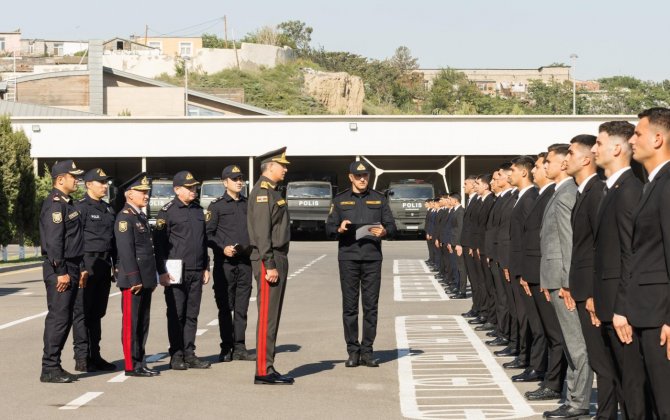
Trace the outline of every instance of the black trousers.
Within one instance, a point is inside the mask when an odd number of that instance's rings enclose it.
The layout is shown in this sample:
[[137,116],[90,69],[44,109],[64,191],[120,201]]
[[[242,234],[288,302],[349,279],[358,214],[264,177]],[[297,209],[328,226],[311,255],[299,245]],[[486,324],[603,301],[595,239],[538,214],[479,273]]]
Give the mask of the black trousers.
[[95,358],[100,357],[101,326],[101,320],[106,314],[111,286],[112,276],[112,269],[111,260],[84,255],[85,266],[89,268],[89,275],[86,287],[79,290],[75,303],[73,322],[74,359]]
[[[638,350],[644,365],[644,370],[649,383],[656,410],[655,414],[661,419],[670,419],[670,398],[668,398],[668,391],[670,388],[670,360],[668,360],[666,352],[667,346],[659,346],[660,340],[660,327],[654,328],[639,328],[633,327],[633,342],[638,339],[639,345]],[[634,374],[635,366],[628,363],[624,362],[623,376],[624,380]]]
[[289,265],[287,255],[274,250],[274,259],[279,276],[278,281],[274,283],[270,283],[265,279],[266,271],[264,264],[259,260],[252,261],[252,269],[257,282],[257,304],[258,308],[257,341],[256,375],[261,376],[274,372],[274,363],[276,342],[286,287]]
[[502,266],[498,265],[506,299],[504,299],[505,304],[504,308],[509,315],[509,320],[510,336],[509,334],[510,347],[521,351],[525,351],[525,348],[521,350],[521,343],[519,339],[519,326],[516,305],[516,301],[511,282],[512,273],[510,273],[510,281],[507,281]]
[[247,316],[252,287],[252,271],[250,261],[223,261],[215,260],[213,268],[213,288],[218,311],[219,329],[221,340],[221,349],[226,351],[233,348],[241,350],[246,349],[245,340],[245,333],[247,326]]
[[519,357],[527,361],[530,359],[531,347],[527,341],[531,338],[525,333],[529,332],[527,316],[523,298],[521,295],[526,293],[521,290],[519,279],[519,274],[510,271],[510,280],[507,284],[510,293],[512,297],[512,303],[509,310],[513,312],[512,321],[516,327],[516,331],[518,346],[520,353]]
[[453,281],[453,274],[451,266],[451,262],[448,251],[446,245],[441,245],[439,249],[440,255],[440,273],[443,277],[443,281],[451,284]]
[[[360,353],[365,354],[371,354],[373,350],[373,344],[376,337],[378,313],[378,304],[381,281],[381,273],[382,261],[359,261],[339,260],[340,281],[342,294],[344,336],[348,354]],[[359,306],[359,296],[362,304],[363,312],[362,338],[359,343],[359,324],[358,320]]]
[[596,418],[610,419],[614,420],[618,418],[618,402],[623,399],[621,387],[611,354],[606,349],[600,328],[593,325],[589,314],[586,308],[586,304],[583,300],[582,302],[576,302],[580,322],[586,345],[589,362],[593,370],[597,375],[597,397],[598,403],[597,414]]
[[484,305],[487,322],[498,325],[502,321],[498,317],[496,306],[496,294],[495,281],[493,277],[493,273],[491,267],[491,263],[487,262],[486,256],[482,255],[479,258],[482,269],[485,291],[485,300]]
[[546,336],[547,346],[547,367],[545,373],[544,386],[558,392],[562,392],[567,370],[567,360],[565,356],[562,331],[555,311],[551,303],[546,300],[544,293],[540,291],[540,284],[528,284]]
[[121,302],[122,306],[122,343],[124,358],[124,369],[128,371],[144,367],[145,348],[148,336],[150,323],[150,314],[153,289],[142,288],[138,294],[132,293],[130,289],[121,288],[122,296]]
[[499,334],[510,341],[510,345],[514,344],[514,348],[516,348],[516,343],[512,343],[512,333],[510,319],[510,313],[507,300],[506,281],[500,268],[497,262],[491,260],[489,264],[495,290],[495,308],[498,322],[497,325],[497,330]]
[[[528,296],[520,283],[520,278],[516,277],[512,286],[516,289],[523,308],[523,317],[519,316],[520,331],[519,332],[520,340],[526,347],[527,360],[529,364],[533,369],[541,372],[545,372],[547,368],[547,340],[541,318],[533,296]],[[538,288],[536,293],[540,293]],[[532,289],[529,284],[532,293]]]
[[433,261],[434,263],[434,251],[435,249],[434,244],[434,240],[430,239],[432,240],[426,240],[426,242],[428,250],[428,261],[432,263]]
[[67,273],[70,277],[70,285],[66,291],[57,292],[57,276],[52,265],[47,261],[43,261],[43,277],[45,285],[48,311],[45,321],[43,339],[42,373],[61,369],[61,352],[66,342],[72,325],[73,313],[78,290],[78,284],[80,272],[79,263],[66,262]]
[[182,283],[177,285],[172,285],[165,288],[165,296],[167,311],[168,339],[170,343],[169,352],[171,356],[191,356],[195,354],[195,341],[197,329],[197,322],[200,309],[202,294],[202,286],[203,270],[186,270],[182,277]]
[[455,268],[455,272],[457,277],[457,282],[459,289],[459,293],[465,294],[467,290],[467,286],[468,274],[466,270],[464,255],[465,249],[463,248],[460,256],[458,256],[455,248],[452,253],[452,257],[453,264]]
[[473,309],[479,312],[482,307],[482,293],[481,289],[483,286],[480,280],[480,265],[475,262],[475,258],[468,253],[472,251],[474,256],[476,251],[468,247],[463,247],[463,257],[467,275],[471,285],[473,305]]

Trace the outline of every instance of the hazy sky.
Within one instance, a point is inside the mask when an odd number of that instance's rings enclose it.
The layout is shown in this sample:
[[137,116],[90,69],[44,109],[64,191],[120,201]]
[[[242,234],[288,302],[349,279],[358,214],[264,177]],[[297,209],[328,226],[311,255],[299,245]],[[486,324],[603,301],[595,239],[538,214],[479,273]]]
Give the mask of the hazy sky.
[[200,35],[203,31],[223,36],[223,21],[216,19],[227,14],[229,29],[237,38],[261,26],[272,25],[288,20],[302,20],[314,28],[312,44],[332,51],[343,50],[374,58],[390,57],[398,45],[408,46],[423,68],[451,67],[460,68],[535,68],[555,62],[570,64],[570,53],[577,53],[576,78],[582,80],[617,75],[628,75],[647,80],[670,79],[670,0],[641,1],[601,0],[498,0],[433,0],[384,1],[370,0],[308,1],[304,0],[240,1],[204,0],[189,2],[144,0],[103,2],[75,0],[28,0],[8,3],[2,10],[0,31],[10,31],[20,27],[25,38],[76,39],[127,37],[131,34],[144,35],[145,24],[149,26],[149,34]]

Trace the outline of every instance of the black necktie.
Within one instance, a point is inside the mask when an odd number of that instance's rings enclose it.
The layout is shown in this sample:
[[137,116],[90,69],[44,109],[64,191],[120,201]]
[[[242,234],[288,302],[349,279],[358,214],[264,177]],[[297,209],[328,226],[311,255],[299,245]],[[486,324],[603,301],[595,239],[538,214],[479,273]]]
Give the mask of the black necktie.
[[603,189],[603,196],[606,196],[607,195],[609,191],[609,187],[605,186]]
[[601,207],[609,191],[609,188],[605,185],[603,189],[603,194],[600,200],[597,209],[597,213],[595,214],[599,214]]
[[646,182],[643,186],[643,195],[646,194],[651,183],[651,180],[650,182]]

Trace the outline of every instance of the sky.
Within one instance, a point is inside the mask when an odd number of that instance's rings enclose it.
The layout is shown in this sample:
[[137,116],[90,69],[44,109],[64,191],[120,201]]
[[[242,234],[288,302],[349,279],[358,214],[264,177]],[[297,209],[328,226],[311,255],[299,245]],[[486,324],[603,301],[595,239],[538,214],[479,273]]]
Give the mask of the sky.
[[122,38],[134,34],[143,36],[147,24],[150,36],[163,34],[197,36],[206,31],[223,37],[223,15],[227,17],[230,38],[238,38],[260,27],[290,20],[300,20],[313,27],[312,46],[332,51],[346,51],[377,59],[390,58],[398,46],[408,46],[422,68],[536,68],[556,62],[571,65],[570,54],[576,54],[575,77],[579,80],[589,80],[618,75],[626,75],[645,80],[659,81],[670,78],[670,0],[633,1],[611,0],[533,0],[432,0],[364,0],[308,1],[304,0],[246,1],[199,0],[192,3],[162,0],[98,2],[77,0],[31,0],[11,3],[3,8],[0,24],[0,32],[21,29],[22,37],[69,40]]

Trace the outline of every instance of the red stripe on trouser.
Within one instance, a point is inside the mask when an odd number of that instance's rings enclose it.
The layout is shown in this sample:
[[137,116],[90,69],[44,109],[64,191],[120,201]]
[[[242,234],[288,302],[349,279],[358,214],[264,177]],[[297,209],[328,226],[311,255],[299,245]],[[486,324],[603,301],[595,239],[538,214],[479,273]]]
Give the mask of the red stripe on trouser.
[[132,357],[132,293],[130,289],[122,290],[123,306],[122,341],[125,366],[125,370],[129,371],[134,369]]
[[260,291],[258,335],[257,354],[257,369],[259,377],[267,375],[267,368],[266,364],[267,354],[267,335],[268,297],[268,289],[269,289],[266,278],[267,272],[264,264],[261,260],[261,269],[259,285],[260,285]]

